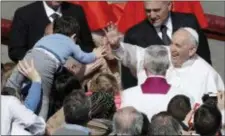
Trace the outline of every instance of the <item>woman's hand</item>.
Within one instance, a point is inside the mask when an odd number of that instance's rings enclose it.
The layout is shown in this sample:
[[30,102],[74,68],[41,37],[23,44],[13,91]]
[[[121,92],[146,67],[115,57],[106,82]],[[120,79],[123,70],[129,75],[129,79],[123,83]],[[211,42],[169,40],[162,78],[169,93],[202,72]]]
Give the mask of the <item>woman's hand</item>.
[[21,73],[33,82],[41,82],[41,77],[34,66],[34,63],[33,58],[30,62],[29,64],[27,60],[19,61],[18,65],[18,69],[20,73]]

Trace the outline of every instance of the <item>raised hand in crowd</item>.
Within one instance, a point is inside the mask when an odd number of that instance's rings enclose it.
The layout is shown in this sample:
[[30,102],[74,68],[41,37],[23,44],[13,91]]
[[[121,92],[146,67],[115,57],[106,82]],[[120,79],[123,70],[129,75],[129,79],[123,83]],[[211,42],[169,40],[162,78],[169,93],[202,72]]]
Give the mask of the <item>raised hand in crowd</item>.
[[103,46],[101,46],[99,47],[94,49],[93,52],[96,56],[97,59],[102,57],[106,56],[107,52],[107,47]]
[[192,110],[189,111],[189,112],[186,116],[183,122],[184,124],[188,126],[189,124],[189,122],[193,116],[194,112],[193,108]]
[[117,49],[119,47],[119,43],[120,41],[123,37],[123,35],[118,31],[117,27],[114,23],[110,22],[105,30],[104,28],[103,30],[108,41],[112,48],[113,49]]
[[41,82],[41,77],[34,66],[34,63],[33,58],[30,62],[29,64],[27,60],[19,61],[18,66],[18,71],[21,73],[33,82]]
[[189,130],[188,131],[182,130],[182,135],[191,135],[197,133],[195,131],[191,130],[193,126],[193,122],[194,114],[195,110],[191,109],[193,110],[190,110],[188,114],[186,116],[183,122],[188,128],[189,126]]
[[220,111],[225,110],[225,91],[218,91],[217,96],[217,101],[218,99],[217,105]]
[[102,37],[101,41],[102,40],[101,44],[102,43],[101,47],[102,46],[105,46],[107,49],[107,53],[106,51],[107,55],[104,57],[108,60],[112,60],[116,57],[112,54],[112,49],[106,37]]

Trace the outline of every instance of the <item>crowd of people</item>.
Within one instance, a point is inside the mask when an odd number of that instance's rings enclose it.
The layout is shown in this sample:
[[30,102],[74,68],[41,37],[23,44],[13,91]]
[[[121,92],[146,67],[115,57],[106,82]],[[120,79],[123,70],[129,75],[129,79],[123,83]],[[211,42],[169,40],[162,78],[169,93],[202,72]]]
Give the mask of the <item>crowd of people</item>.
[[225,93],[224,82],[211,64],[210,52],[207,40],[194,15],[188,14],[171,12],[171,1],[149,1],[144,3],[147,18],[123,34],[119,32],[116,25],[111,22],[103,29],[99,35],[90,31],[83,9],[79,5],[56,1],[37,1],[18,9],[15,13],[10,37],[9,56],[14,62],[1,65],[1,135],[150,135],[197,135],[216,136],[225,134]]

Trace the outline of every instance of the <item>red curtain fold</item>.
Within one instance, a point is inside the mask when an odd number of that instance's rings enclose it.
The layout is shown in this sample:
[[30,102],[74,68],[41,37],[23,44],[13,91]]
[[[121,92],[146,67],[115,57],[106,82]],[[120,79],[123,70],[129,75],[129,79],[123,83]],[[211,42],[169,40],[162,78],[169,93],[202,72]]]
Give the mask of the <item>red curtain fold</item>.
[[93,31],[103,28],[107,25],[107,23],[111,21],[115,23],[117,21],[117,17],[115,15],[112,10],[112,7],[105,1],[69,1],[69,2],[74,4],[78,4],[82,6],[86,15],[90,29]]
[[172,11],[176,12],[187,13],[191,13],[195,14],[196,17],[201,27],[202,28],[206,28],[208,27],[208,23],[206,18],[204,14],[204,12],[202,8],[201,3],[198,1],[175,1],[174,0],[173,5]]
[[119,21],[124,12],[124,8],[126,4],[126,2],[120,2],[118,3],[111,3],[110,5],[112,9],[112,11],[115,15],[117,20],[116,23],[117,25]]
[[139,2],[135,1],[131,1],[127,2],[127,3],[124,8],[124,12],[119,21],[118,22],[118,28],[120,32],[125,33],[128,29],[142,21],[146,18],[146,16],[144,8],[144,3],[140,1]]
[[12,21],[10,20],[5,19],[1,19],[1,36],[6,37],[8,37],[8,35],[11,29]]

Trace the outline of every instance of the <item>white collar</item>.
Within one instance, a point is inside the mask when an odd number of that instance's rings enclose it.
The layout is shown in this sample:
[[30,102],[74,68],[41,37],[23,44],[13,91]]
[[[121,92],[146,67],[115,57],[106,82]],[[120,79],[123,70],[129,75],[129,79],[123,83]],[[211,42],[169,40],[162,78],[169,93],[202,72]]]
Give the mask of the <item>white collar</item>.
[[166,25],[168,30],[171,31],[172,31],[172,21],[170,13],[169,16],[165,23],[163,24]]
[[57,14],[61,17],[62,15],[61,11],[61,7],[58,8],[57,11],[55,11],[51,8],[49,7],[45,1],[43,1],[44,8],[46,12],[48,19],[52,14],[56,13]]
[[[178,69],[180,68],[184,68],[190,66],[198,59],[198,55],[195,55],[183,63],[181,67],[178,67]],[[176,68],[177,68],[177,67],[173,67]]]
[[[170,13],[168,17],[166,20],[162,25],[165,25],[167,28],[167,30],[172,32],[173,31],[172,28],[172,21]],[[155,27],[155,28],[157,32],[160,32],[160,29],[161,25],[157,27]]]
[[186,61],[182,64],[182,68],[185,67],[189,66],[193,64],[197,58],[197,55],[196,55],[192,57]]

